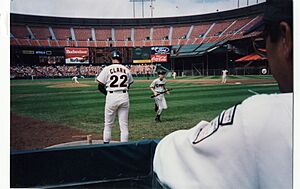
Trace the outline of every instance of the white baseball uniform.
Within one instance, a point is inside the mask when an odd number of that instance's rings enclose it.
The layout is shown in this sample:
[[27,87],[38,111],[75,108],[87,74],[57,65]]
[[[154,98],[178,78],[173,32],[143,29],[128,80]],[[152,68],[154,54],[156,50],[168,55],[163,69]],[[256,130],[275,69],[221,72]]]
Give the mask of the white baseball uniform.
[[292,189],[292,175],[293,171],[292,162],[292,137],[293,93],[287,93],[285,94],[263,95],[256,95],[247,99],[241,104],[233,107],[223,112],[211,122],[202,121],[192,128],[188,130],[183,130],[177,131],[165,137],[157,146],[153,163],[155,172],[162,183],[174,189],[191,188],[195,188],[232,189],[236,188],[249,189],[259,188],[266,189]]
[[172,75],[174,80],[176,79],[176,75],[177,75],[175,71],[174,71]]
[[77,79],[79,78],[76,76],[75,75],[72,79],[72,81],[76,82],[74,83],[79,83]]
[[[161,94],[153,98],[155,99],[155,103],[157,104],[158,108],[157,115],[159,115],[161,114],[163,109],[167,109],[167,105],[164,94]],[[153,81],[150,86],[151,88],[155,88],[153,89],[158,93],[164,92],[165,90],[166,79],[159,80],[161,79],[158,78],[154,80]]]
[[116,114],[118,114],[120,130],[121,131],[120,138],[121,142],[128,142],[128,120],[129,100],[128,89],[129,85],[133,83],[133,78],[128,68],[120,64],[112,64],[112,65],[105,67],[101,72],[97,78],[97,80],[106,86],[107,93],[105,107],[105,119],[103,137],[103,142],[110,142],[111,138],[111,132]]
[[222,70],[222,83],[226,83],[227,77],[227,75],[228,71],[226,70]]

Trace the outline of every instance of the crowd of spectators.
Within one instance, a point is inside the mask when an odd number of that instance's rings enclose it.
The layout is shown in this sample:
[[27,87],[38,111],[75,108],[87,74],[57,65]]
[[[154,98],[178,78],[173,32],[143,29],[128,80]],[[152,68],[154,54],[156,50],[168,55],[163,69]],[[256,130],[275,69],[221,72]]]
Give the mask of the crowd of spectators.
[[[71,77],[75,76],[94,77],[98,75],[102,70],[105,66],[91,66],[93,65],[86,66],[80,65],[82,66],[77,66],[57,65],[53,65],[49,66],[14,66],[10,67],[10,75],[11,79],[18,78],[48,78]],[[142,76],[151,75],[154,73],[155,67],[154,65],[132,65],[128,67],[133,75],[136,76]]]
[[135,76],[139,76],[152,75],[154,73],[155,69],[155,65],[147,65],[142,64],[140,65],[132,65],[130,68],[131,73]]

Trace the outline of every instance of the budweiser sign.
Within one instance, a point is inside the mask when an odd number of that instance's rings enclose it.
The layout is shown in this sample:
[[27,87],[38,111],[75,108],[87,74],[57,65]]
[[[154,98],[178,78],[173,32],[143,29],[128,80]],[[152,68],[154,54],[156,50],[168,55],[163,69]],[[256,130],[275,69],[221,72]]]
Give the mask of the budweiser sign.
[[155,55],[151,55],[151,62],[167,62],[167,54],[153,54]]
[[67,64],[85,64],[89,63],[89,53],[88,48],[74,48],[66,47],[65,50],[65,59]]
[[71,49],[73,50],[66,49],[66,54],[87,54],[88,52],[88,50],[84,50],[78,49],[80,50]]

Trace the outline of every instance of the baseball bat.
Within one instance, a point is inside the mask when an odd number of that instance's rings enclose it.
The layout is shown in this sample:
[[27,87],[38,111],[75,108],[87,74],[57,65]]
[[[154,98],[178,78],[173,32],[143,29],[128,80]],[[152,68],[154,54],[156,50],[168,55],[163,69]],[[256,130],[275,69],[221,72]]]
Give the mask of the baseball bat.
[[172,90],[171,88],[169,89],[164,90],[166,91],[160,92],[156,95],[152,95],[151,98],[153,98],[160,95],[160,94],[164,94]]

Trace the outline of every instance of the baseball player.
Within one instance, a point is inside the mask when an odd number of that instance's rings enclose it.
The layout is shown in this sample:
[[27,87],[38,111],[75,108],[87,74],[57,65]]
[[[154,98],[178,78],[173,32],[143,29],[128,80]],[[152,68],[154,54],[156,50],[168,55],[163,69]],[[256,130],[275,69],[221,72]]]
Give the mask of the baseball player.
[[163,71],[159,71],[158,73],[159,77],[152,82],[150,86],[150,88],[153,93],[155,101],[155,108],[156,114],[155,121],[157,122],[161,122],[161,121],[160,117],[163,110],[163,109],[167,109],[167,104],[164,95],[164,93],[169,93],[166,88],[165,86],[166,84],[165,74],[167,74]]
[[176,79],[176,75],[177,75],[175,71],[172,73],[172,74],[174,81]]
[[112,65],[105,67],[101,72],[97,78],[98,83],[98,88],[102,93],[106,95],[105,106],[105,121],[104,125],[103,138],[104,144],[108,144],[111,140],[111,132],[116,114],[118,114],[120,130],[121,131],[120,138],[120,142],[128,142],[128,122],[129,100],[128,89],[133,82],[133,78],[128,68],[123,65],[121,65],[122,61],[122,57],[120,51],[113,51],[111,55],[112,59]]
[[77,84],[78,82],[79,84],[78,78],[79,77],[76,76],[72,77],[72,81]]
[[221,114],[211,121],[201,121],[194,127],[188,130],[177,131],[165,137],[157,146],[153,162],[154,170],[161,183],[171,189],[184,188],[215,188],[230,189],[234,188],[251,189],[255,188],[272,189],[293,188],[293,144],[292,140],[293,102],[293,46],[292,17],[293,13],[292,0],[267,0],[265,6],[265,12],[262,20],[251,28],[246,33],[256,31],[263,27],[265,28],[261,34],[266,41],[267,58],[274,77],[278,83],[281,94],[261,95],[255,95],[245,100],[241,103],[221,112]]
[[226,70],[222,70],[222,79],[221,83],[224,83],[225,84],[227,80],[227,74],[229,72],[225,69]]

